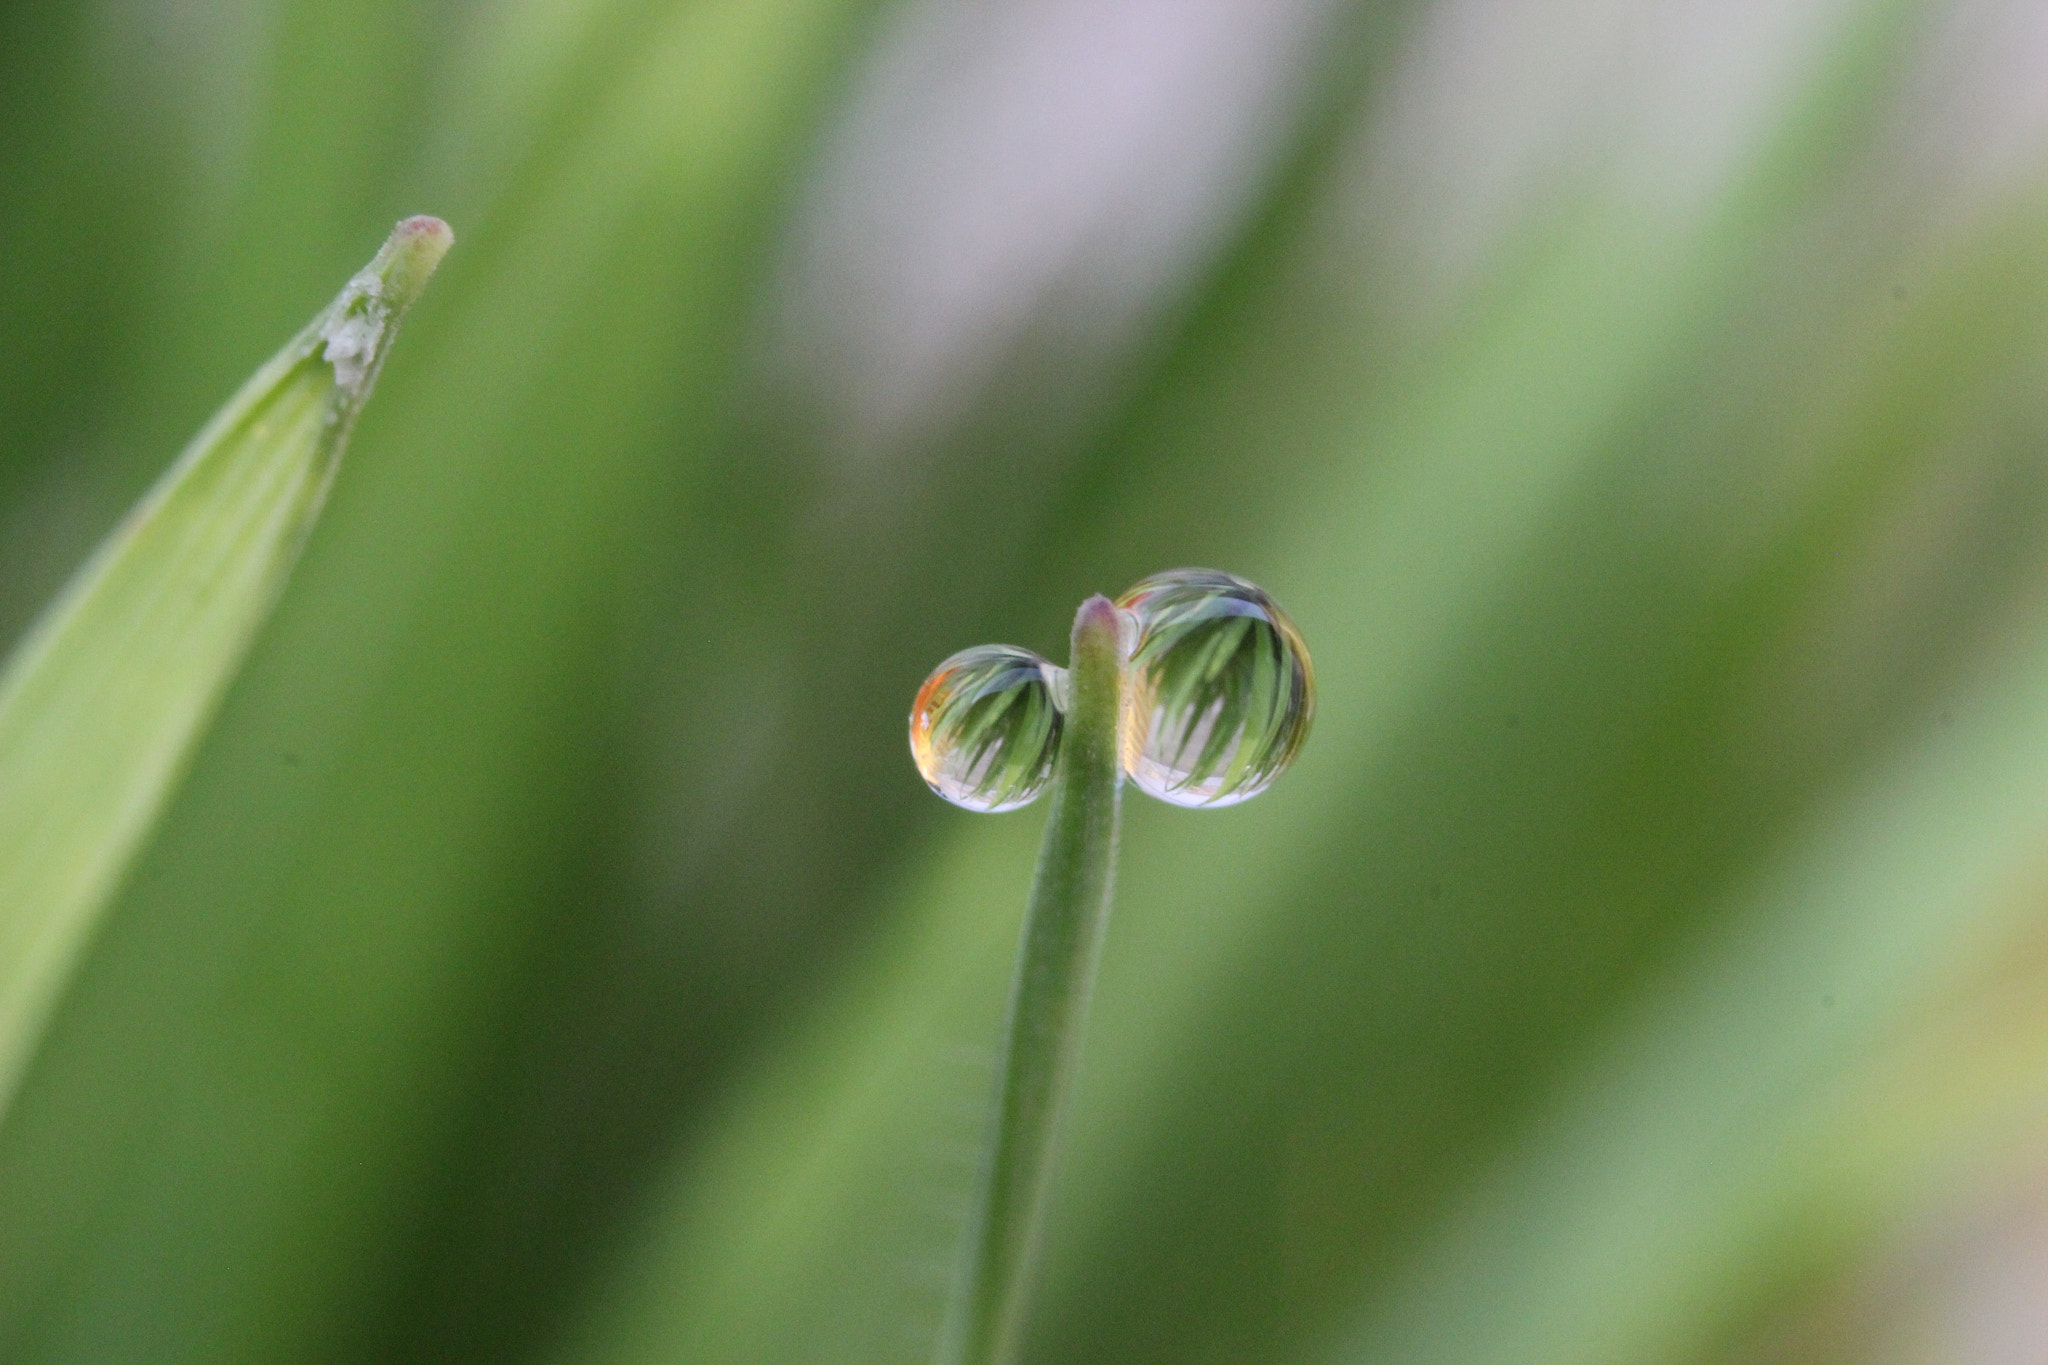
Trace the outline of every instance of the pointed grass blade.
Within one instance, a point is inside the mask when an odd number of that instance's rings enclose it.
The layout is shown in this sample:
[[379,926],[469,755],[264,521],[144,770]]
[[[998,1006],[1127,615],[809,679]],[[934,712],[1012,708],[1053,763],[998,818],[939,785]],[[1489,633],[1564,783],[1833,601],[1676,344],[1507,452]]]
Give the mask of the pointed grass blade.
[[72,964],[178,778],[193,745],[275,600],[317,515],[353,425],[408,306],[421,291],[453,238],[438,218],[402,221],[370,264],[220,410],[40,618],[0,673],[0,1116],[6,1108]]

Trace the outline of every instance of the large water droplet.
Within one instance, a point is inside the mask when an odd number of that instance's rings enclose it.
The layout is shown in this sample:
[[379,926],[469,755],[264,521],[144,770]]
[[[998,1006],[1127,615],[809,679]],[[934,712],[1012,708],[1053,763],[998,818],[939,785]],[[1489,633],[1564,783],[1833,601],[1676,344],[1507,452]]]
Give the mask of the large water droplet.
[[963,650],[944,661],[927,679],[918,693],[910,719],[910,743],[917,766],[931,788],[952,803],[977,812],[1000,812],[1026,805],[1040,794],[1052,775],[1063,723],[1059,700],[1066,673],[1033,652],[1012,646],[990,645]]
[[1134,615],[1137,631],[1128,673],[1122,765],[1135,785],[1151,795],[1181,806],[1221,807],[1246,800],[1265,790],[1296,756],[1310,728],[1314,706],[1313,672],[1306,646],[1291,620],[1263,590],[1244,580],[1214,570],[1180,569],[1150,577],[1123,594],[1117,604]]

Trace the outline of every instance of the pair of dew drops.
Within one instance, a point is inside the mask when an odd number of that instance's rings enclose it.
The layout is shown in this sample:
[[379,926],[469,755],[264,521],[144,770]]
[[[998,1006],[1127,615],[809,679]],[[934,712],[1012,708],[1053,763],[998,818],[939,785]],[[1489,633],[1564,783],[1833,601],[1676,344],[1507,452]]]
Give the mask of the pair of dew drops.
[[[1128,779],[1151,796],[1188,808],[1234,805],[1264,791],[1295,758],[1310,728],[1314,705],[1313,673],[1307,649],[1291,620],[1261,588],[1215,570],[1179,569],[1147,578],[1116,600],[1135,628],[1126,673],[1121,761]],[[934,791],[957,806],[983,813],[1016,809],[1037,798],[1053,775],[1064,723],[1068,672],[1027,649],[990,644],[965,650],[945,660],[923,683],[910,716],[910,744],[919,770]]]

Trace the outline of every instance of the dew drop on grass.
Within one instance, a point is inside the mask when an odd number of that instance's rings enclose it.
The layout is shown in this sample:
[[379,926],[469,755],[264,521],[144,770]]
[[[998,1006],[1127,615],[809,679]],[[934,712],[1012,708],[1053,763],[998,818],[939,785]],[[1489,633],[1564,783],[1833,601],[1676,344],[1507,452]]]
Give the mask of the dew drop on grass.
[[1149,577],[1125,593],[1116,604],[1133,615],[1137,632],[1129,663],[1122,763],[1132,782],[1151,796],[1185,807],[1222,807],[1246,800],[1264,791],[1295,758],[1310,728],[1314,706],[1313,672],[1306,646],[1291,620],[1262,588],[1214,569],[1180,569]]
[[941,663],[919,690],[910,718],[910,743],[919,771],[935,792],[956,805],[979,812],[1004,812],[1027,804],[1042,792],[1052,775],[1063,723],[1059,699],[1066,672],[1031,651],[1007,645],[988,645],[961,651]]

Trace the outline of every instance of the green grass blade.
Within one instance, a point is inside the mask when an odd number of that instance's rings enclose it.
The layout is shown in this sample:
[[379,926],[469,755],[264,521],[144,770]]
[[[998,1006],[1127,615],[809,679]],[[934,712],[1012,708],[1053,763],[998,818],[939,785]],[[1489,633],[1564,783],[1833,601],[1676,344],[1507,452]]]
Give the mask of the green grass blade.
[[1023,937],[1004,1048],[995,1139],[983,1201],[973,1227],[961,1332],[940,1357],[970,1365],[1007,1365],[1019,1357],[1063,1109],[1072,1090],[1080,1044],[1112,896],[1122,776],[1119,739],[1125,649],[1119,615],[1107,599],[1097,596],[1082,604],[1072,636],[1071,707]]
[[200,732],[280,590],[319,509],[351,429],[406,311],[453,239],[439,219],[416,218],[400,223],[374,260],[220,410],[40,619],[0,674],[0,1115],[7,1105],[74,959],[168,796]]

